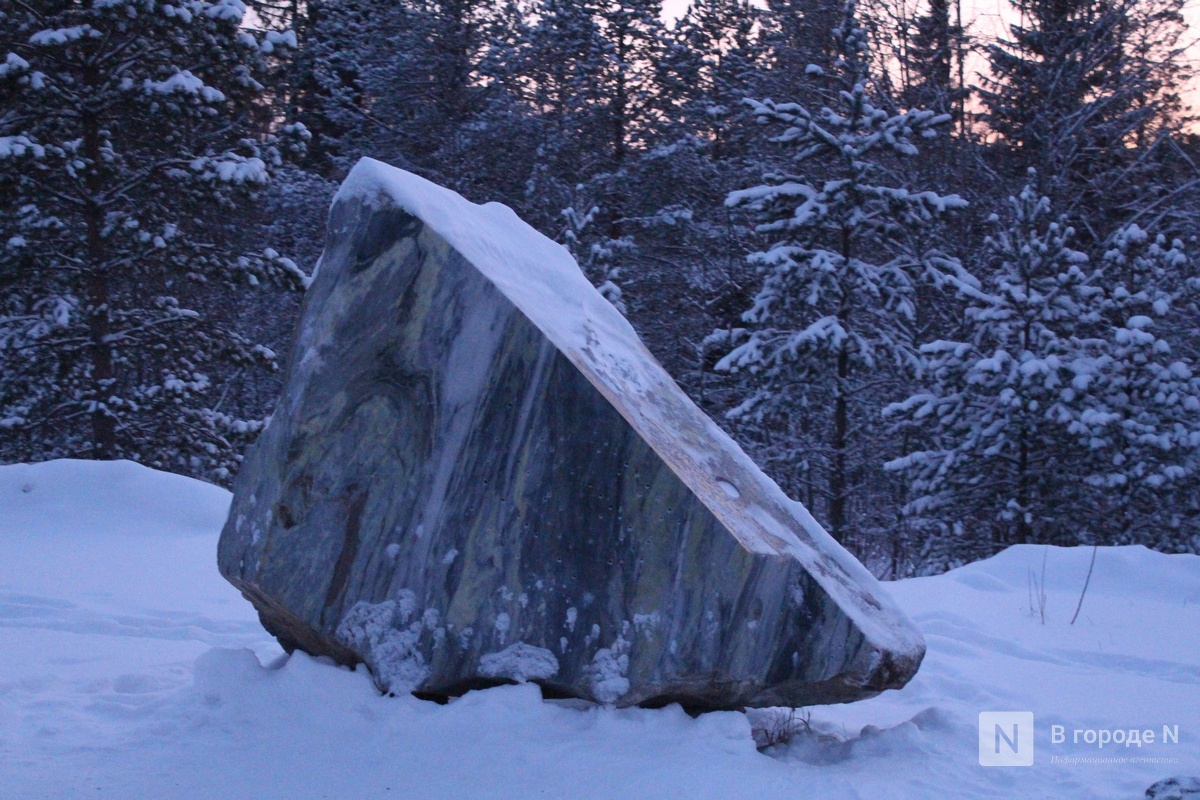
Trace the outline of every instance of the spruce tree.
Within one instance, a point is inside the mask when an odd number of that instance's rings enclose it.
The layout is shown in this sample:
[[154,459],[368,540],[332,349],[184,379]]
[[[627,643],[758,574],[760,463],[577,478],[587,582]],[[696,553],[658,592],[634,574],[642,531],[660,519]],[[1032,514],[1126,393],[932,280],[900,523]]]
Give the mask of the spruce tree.
[[1148,151],[1167,146],[1183,125],[1178,93],[1189,72],[1181,37],[1185,29],[1181,11],[1184,0],[1009,0],[1016,21],[1009,26],[1010,36],[987,47],[988,69],[979,92],[987,125],[998,134],[1016,169],[1037,168],[1045,191],[1092,242],[1103,241],[1102,231],[1112,228],[1171,176],[1161,174],[1161,157],[1152,157]]
[[957,82],[956,61],[962,58],[964,32],[957,22],[951,0],[929,0],[927,11],[916,18],[907,55],[911,85],[905,88],[905,105],[929,108],[938,112],[958,116],[965,89]]
[[810,64],[824,64],[837,57],[835,29],[841,24],[844,14],[844,3],[839,0],[765,0],[766,9],[761,21],[764,40],[769,49],[771,69],[765,74],[760,96],[796,98],[798,102],[811,103],[816,99],[806,94],[809,83],[806,79],[806,70]]
[[[608,168],[609,132],[604,122],[603,72],[608,49],[591,4],[552,0],[541,0],[534,8],[536,21],[529,27],[516,54],[518,61],[507,77],[511,91],[522,100],[536,120],[537,161],[530,174],[526,200],[544,229],[559,224],[558,212],[569,204],[576,183]],[[536,207],[546,199],[545,207]]]

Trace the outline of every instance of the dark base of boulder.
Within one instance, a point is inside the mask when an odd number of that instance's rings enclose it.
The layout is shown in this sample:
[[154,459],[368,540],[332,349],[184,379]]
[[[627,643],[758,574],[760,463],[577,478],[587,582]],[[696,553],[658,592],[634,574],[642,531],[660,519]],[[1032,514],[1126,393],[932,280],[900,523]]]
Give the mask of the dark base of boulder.
[[1200,778],[1192,777],[1173,777],[1156,782],[1145,791],[1145,799],[1150,800],[1200,800]]

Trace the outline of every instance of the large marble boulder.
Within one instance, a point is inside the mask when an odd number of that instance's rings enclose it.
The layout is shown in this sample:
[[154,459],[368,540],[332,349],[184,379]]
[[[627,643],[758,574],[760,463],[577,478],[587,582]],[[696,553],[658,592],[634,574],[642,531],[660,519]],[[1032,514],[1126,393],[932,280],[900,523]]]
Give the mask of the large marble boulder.
[[696,710],[851,701],[905,684],[925,653],[922,638],[866,570],[827,535],[800,504],[790,501],[672,381],[623,319],[588,283],[569,255],[498,204],[479,206],[412,175],[366,159],[356,166],[334,200],[325,250],[301,315],[280,405],[237,477],[234,501],[219,547],[219,569],[258,608],[263,623],[285,646],[368,666],[381,689],[438,697],[503,682],[536,681],[547,693],[621,705],[680,702]]

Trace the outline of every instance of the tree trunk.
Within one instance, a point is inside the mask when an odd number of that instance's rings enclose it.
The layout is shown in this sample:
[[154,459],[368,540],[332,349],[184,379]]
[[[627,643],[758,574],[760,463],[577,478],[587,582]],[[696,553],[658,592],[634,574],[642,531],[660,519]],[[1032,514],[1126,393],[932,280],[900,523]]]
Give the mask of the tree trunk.
[[[829,482],[830,498],[829,518],[831,535],[840,543],[844,543],[846,522],[847,480],[847,451],[849,435],[848,392],[851,367],[849,345],[844,339],[837,354],[834,412],[834,428],[832,434],[833,455]],[[849,227],[843,227],[841,233],[841,251],[844,267],[848,270],[853,250],[853,233]],[[849,332],[850,304],[851,300],[843,290],[838,313],[839,322],[845,331]]]
[[1026,438],[1023,434],[1019,449],[1018,475],[1017,486],[1017,501],[1019,508],[1019,514],[1016,532],[1017,544],[1026,544],[1030,541],[1031,528],[1029,517],[1030,488],[1029,483],[1029,454]]
[[[85,175],[87,202],[85,211],[88,278],[86,282],[90,389],[94,406],[90,413],[92,428],[92,457],[96,459],[112,459],[117,456],[115,419],[106,407],[112,392],[114,381],[113,349],[110,341],[111,331],[110,288],[103,237],[104,211],[100,201],[103,187],[100,123],[93,113],[85,110],[83,114],[83,149],[88,162]],[[99,83],[99,77],[90,70],[85,75],[89,83]]]
[[847,467],[848,419],[848,399],[846,393],[846,388],[849,375],[849,352],[844,344],[838,354],[837,367],[837,382],[834,413],[834,428],[832,434],[832,465],[829,482],[830,494],[830,533],[838,542],[843,542],[846,519]]

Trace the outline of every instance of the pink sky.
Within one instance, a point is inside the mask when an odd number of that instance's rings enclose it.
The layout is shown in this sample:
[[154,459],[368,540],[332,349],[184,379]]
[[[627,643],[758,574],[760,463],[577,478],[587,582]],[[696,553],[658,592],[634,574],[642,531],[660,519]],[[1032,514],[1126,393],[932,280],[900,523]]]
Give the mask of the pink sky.
[[[964,16],[973,19],[970,30],[976,35],[986,38],[1002,33],[1002,15],[1007,15],[1010,6],[1008,0],[964,0]],[[1194,38],[1200,33],[1200,0],[1188,0],[1184,13]],[[676,19],[684,13],[690,0],[663,0],[663,14],[668,19]],[[1194,44],[1189,48],[1192,65],[1200,70],[1200,45]],[[1194,89],[1189,93],[1193,107],[1200,106],[1200,90]]]

